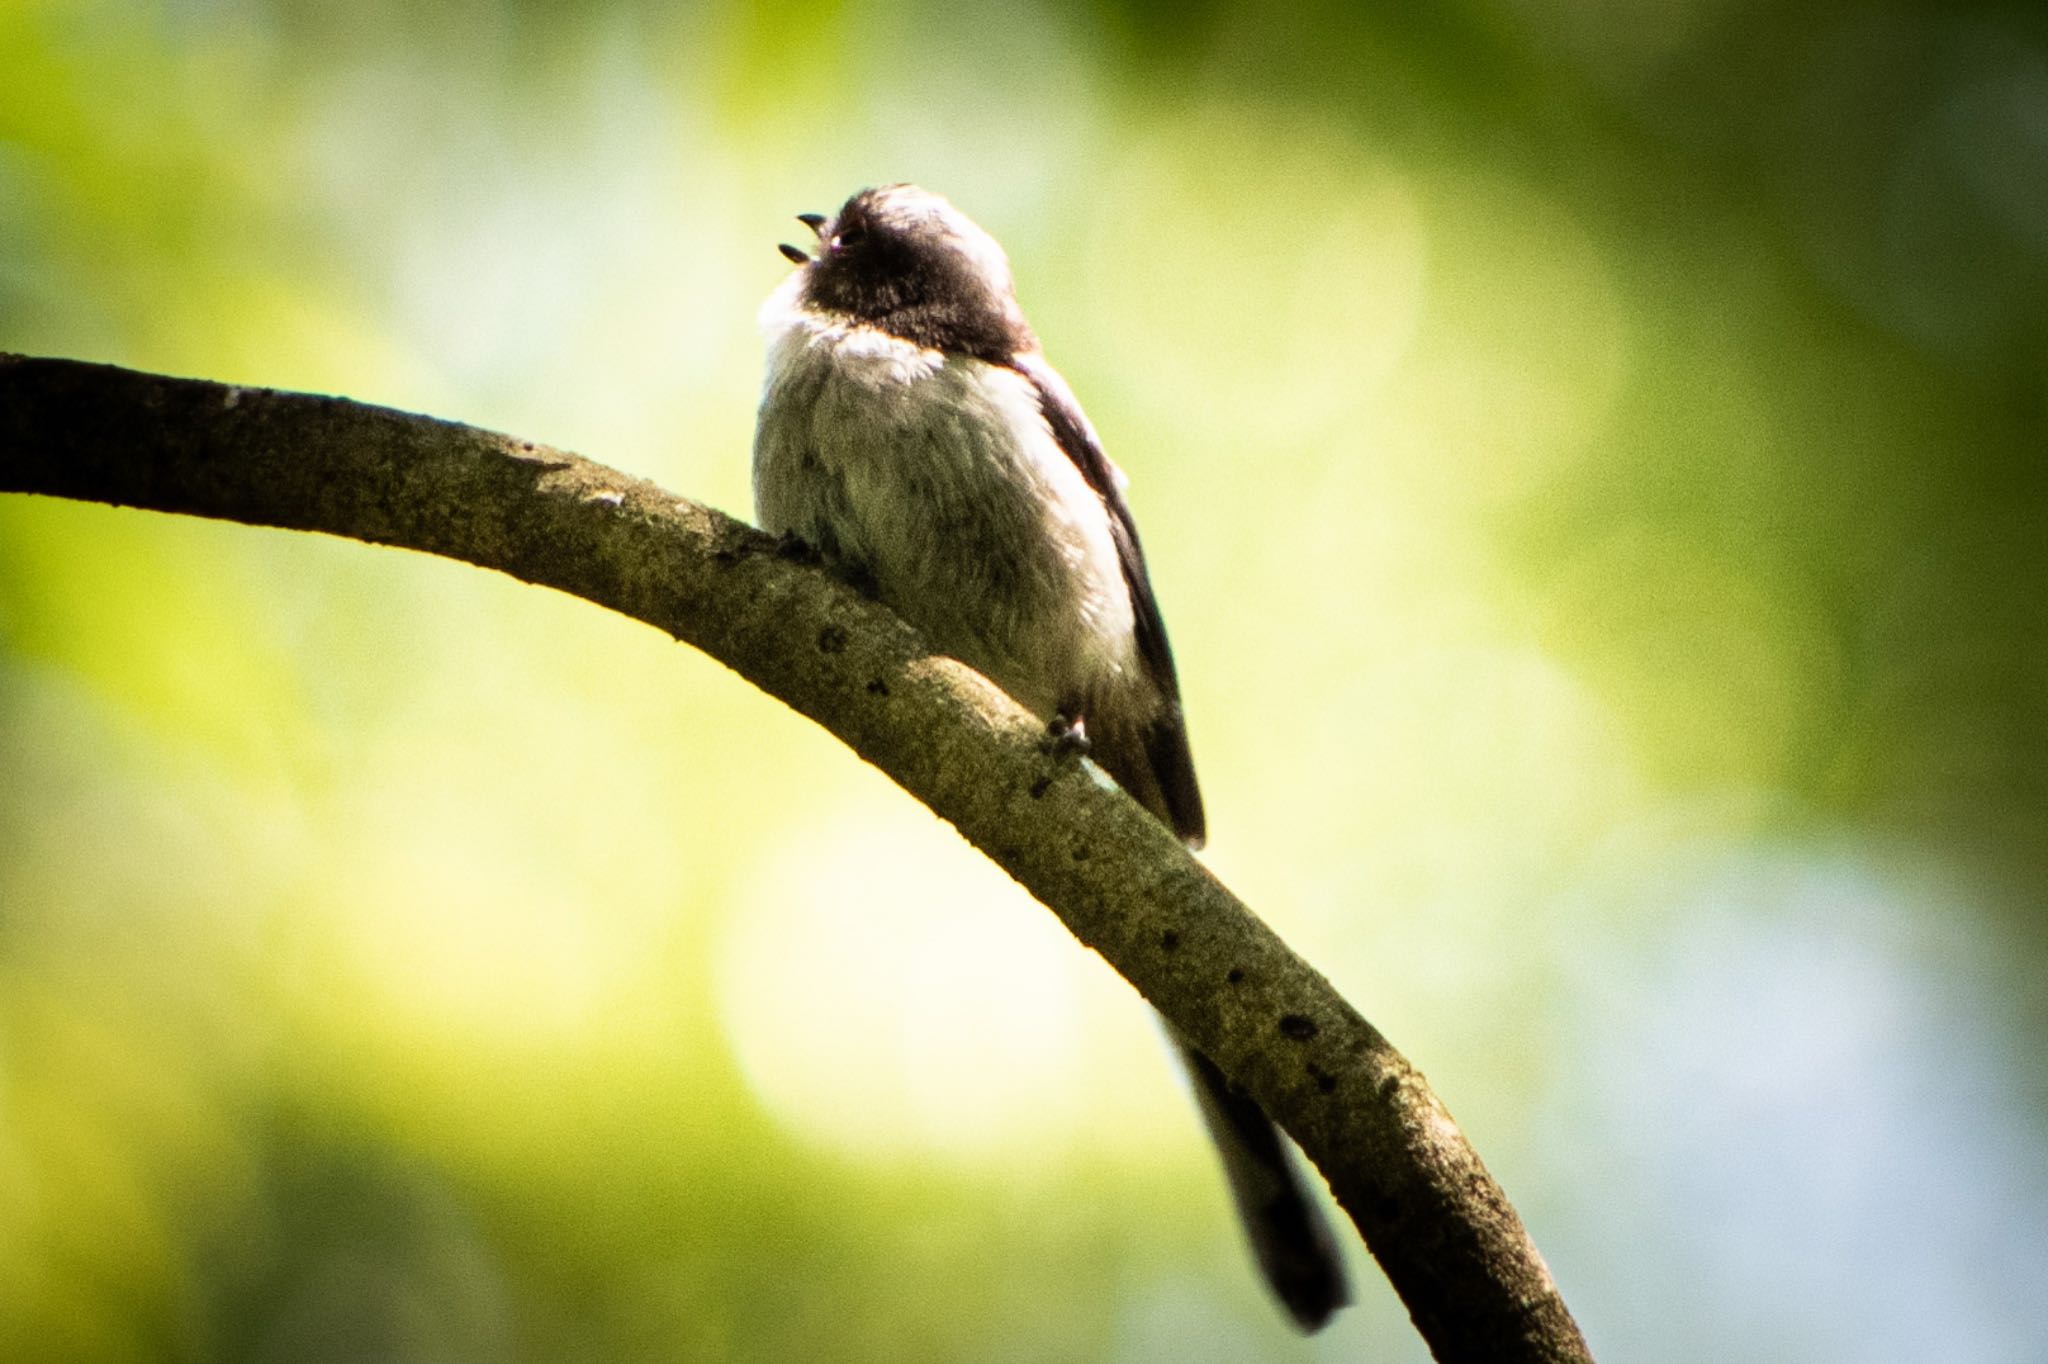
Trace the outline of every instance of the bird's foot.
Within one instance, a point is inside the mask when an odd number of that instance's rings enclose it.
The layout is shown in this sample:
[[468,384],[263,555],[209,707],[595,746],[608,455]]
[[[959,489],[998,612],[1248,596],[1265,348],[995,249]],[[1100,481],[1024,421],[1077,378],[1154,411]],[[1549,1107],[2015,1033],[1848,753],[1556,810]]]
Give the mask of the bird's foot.
[[879,583],[872,570],[865,564],[822,549],[794,531],[783,531],[776,538],[774,553],[783,560],[809,566],[824,566],[832,575],[869,600],[878,600],[880,595]]
[[778,558],[801,564],[818,564],[822,557],[817,548],[796,532],[786,530],[776,535],[774,551]]
[[1058,714],[1047,724],[1046,731],[1048,751],[1058,757],[1083,756],[1089,753],[1091,745],[1085,729],[1085,717]]
[[873,571],[864,563],[849,561],[834,565],[834,573],[847,585],[871,601],[880,599],[880,584]]

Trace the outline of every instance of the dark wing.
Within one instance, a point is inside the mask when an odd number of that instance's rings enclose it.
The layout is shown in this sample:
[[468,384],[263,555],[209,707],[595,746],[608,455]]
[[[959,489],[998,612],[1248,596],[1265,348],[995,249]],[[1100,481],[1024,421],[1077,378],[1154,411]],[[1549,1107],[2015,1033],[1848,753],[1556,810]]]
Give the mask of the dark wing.
[[1055,439],[1105,505],[1134,612],[1137,645],[1143,667],[1162,697],[1162,710],[1144,737],[1145,754],[1164,799],[1170,825],[1191,846],[1200,848],[1206,837],[1205,815],[1194,772],[1173,660],[1164,623],[1151,587],[1136,526],[1120,489],[1121,475],[1108,458],[1066,382],[1039,354],[1033,352],[1011,357],[1009,364],[1032,382],[1044,417]]

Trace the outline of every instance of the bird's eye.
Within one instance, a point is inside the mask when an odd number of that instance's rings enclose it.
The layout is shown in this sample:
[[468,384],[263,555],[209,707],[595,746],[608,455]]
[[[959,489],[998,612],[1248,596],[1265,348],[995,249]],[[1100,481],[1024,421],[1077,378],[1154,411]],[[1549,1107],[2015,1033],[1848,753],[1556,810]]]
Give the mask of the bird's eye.
[[842,249],[859,244],[867,235],[865,227],[857,222],[844,227],[834,234],[830,245],[835,249]]

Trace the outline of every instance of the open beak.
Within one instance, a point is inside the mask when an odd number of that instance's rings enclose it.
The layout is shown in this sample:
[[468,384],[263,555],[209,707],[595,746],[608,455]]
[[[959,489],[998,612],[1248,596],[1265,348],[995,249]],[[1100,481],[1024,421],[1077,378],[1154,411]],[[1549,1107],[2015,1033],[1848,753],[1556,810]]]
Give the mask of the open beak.
[[[808,253],[793,245],[785,243],[777,245],[780,253],[794,264],[802,265],[812,263],[813,259]],[[814,213],[803,213],[796,216],[798,220],[810,228],[815,235],[822,235],[822,228],[827,220],[825,215]]]

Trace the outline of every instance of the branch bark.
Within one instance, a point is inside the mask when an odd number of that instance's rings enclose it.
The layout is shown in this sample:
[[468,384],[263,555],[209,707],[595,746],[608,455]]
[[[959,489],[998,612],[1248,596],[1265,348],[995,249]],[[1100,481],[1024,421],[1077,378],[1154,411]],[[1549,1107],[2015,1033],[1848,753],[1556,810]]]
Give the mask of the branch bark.
[[957,828],[1055,913],[1288,1130],[1328,1181],[1439,1361],[1590,1361],[1589,1350],[1515,1211],[1417,1070],[1152,818],[1088,764],[1047,754],[1040,725],[992,685],[955,661],[930,654],[902,620],[815,570],[778,556],[772,539],[726,515],[568,453],[450,422],[332,398],[171,378],[79,362],[0,355],[0,488],[337,535],[456,558],[569,593],[643,621],[699,648],[822,725]]

